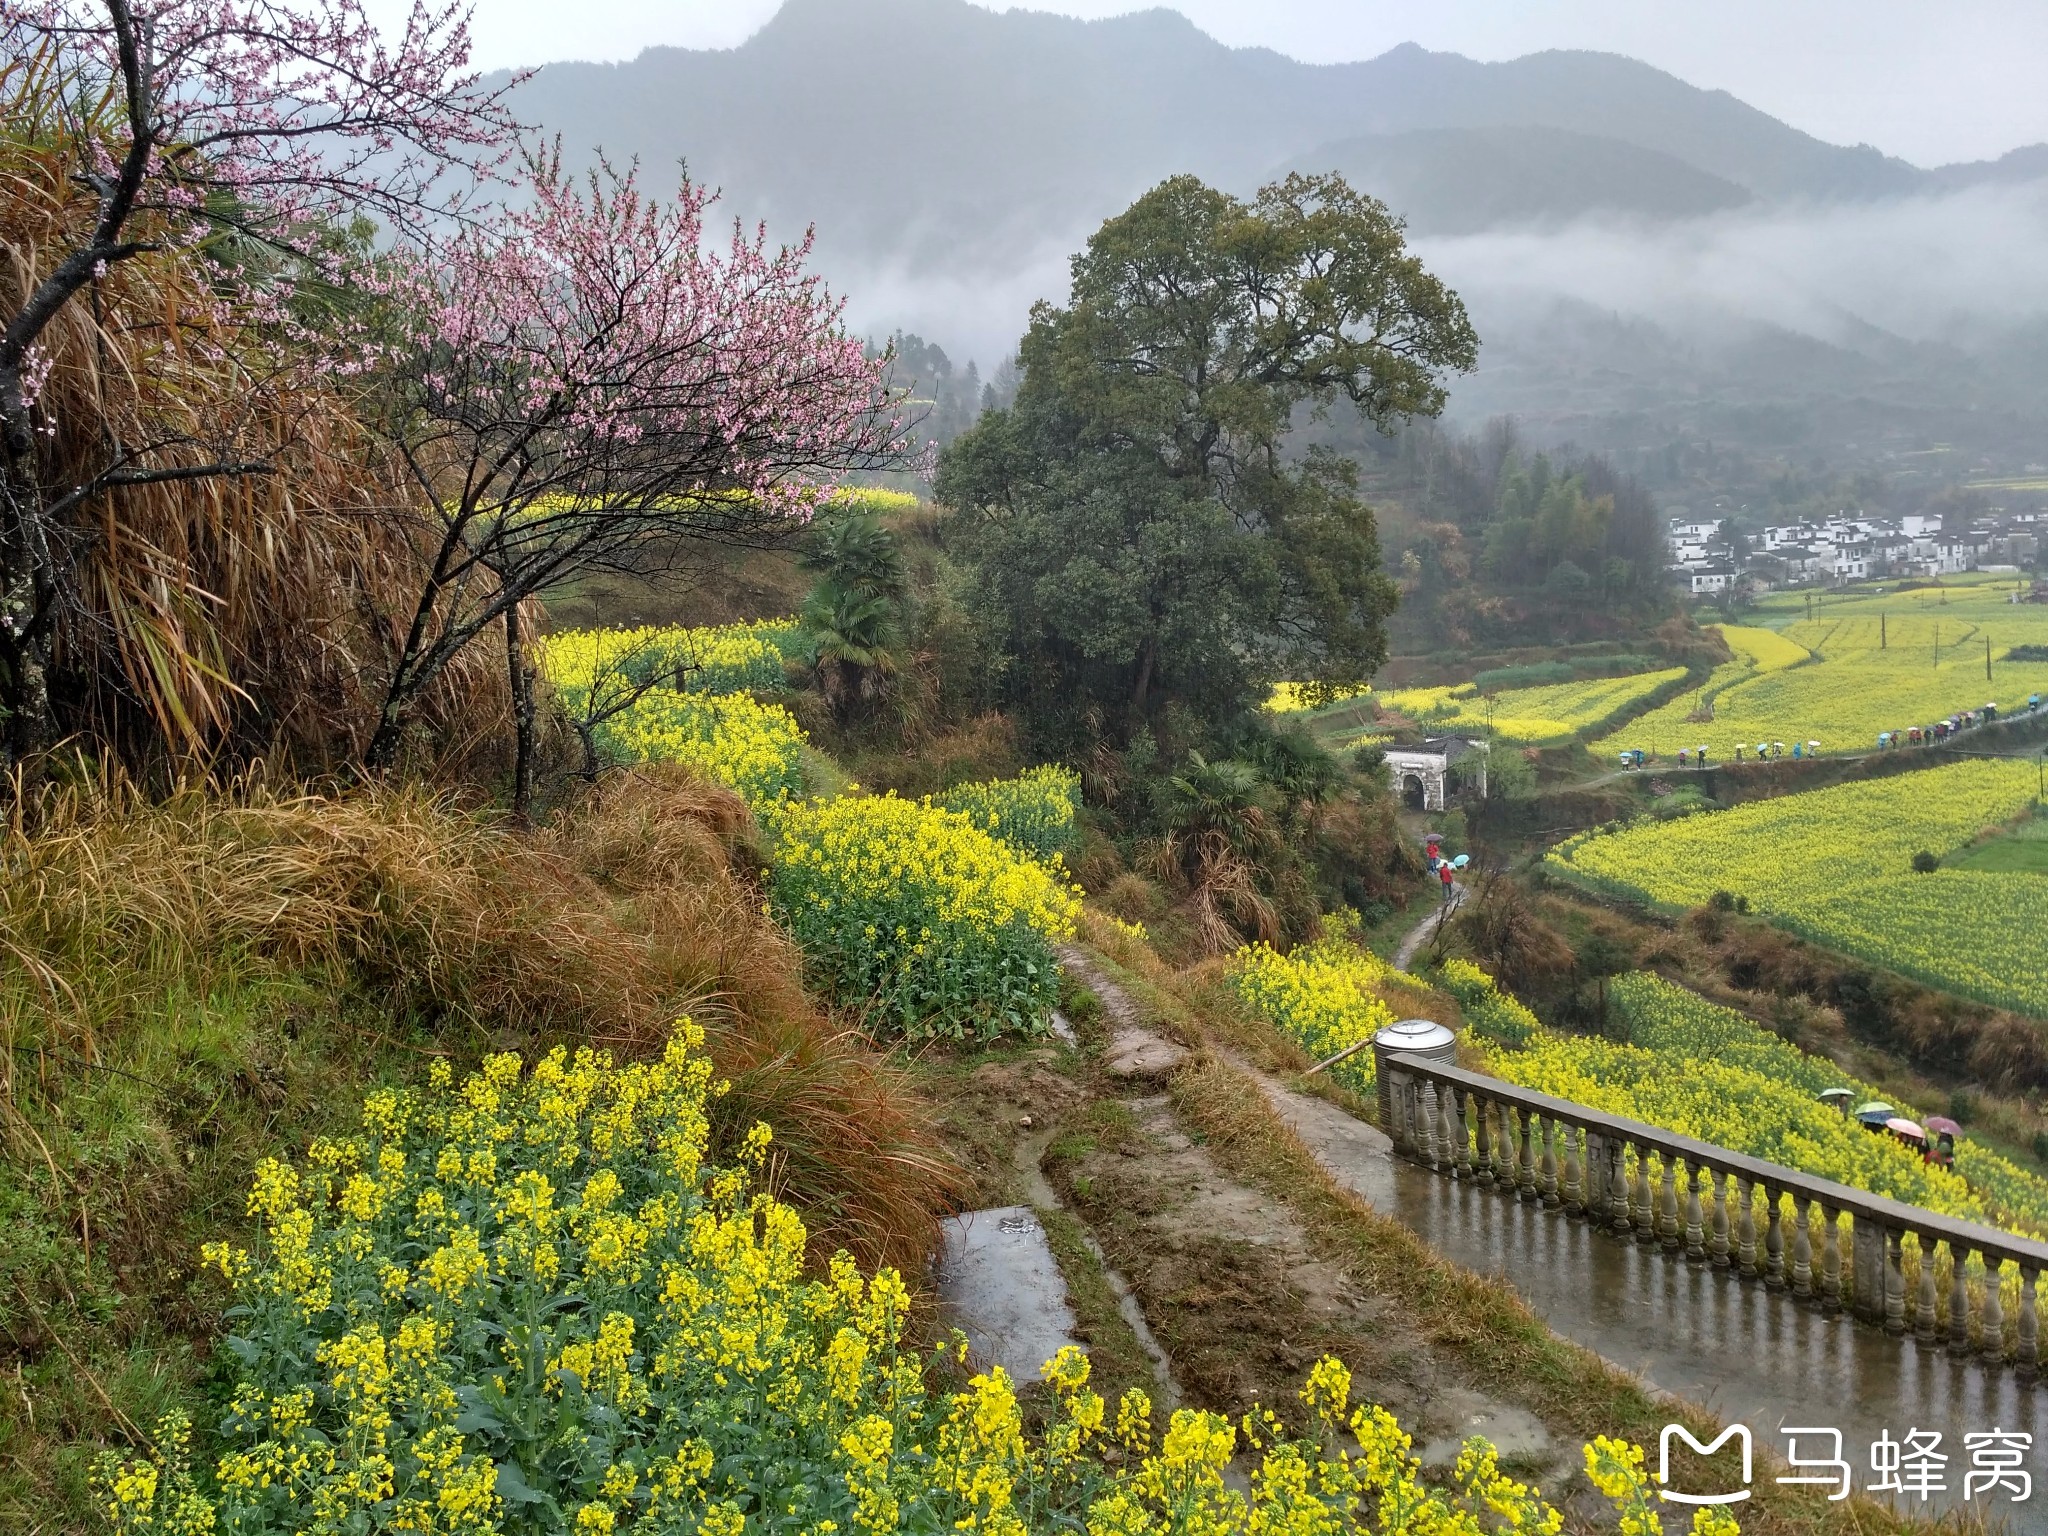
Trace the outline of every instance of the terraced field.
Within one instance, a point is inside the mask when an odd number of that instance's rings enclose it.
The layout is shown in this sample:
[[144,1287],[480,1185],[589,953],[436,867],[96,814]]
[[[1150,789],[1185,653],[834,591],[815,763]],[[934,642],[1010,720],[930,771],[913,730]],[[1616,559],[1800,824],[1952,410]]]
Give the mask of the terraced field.
[[1855,783],[1662,822],[1647,821],[1570,838],[1547,855],[1549,868],[1595,889],[1680,906],[1698,905],[1720,890],[1747,897],[1753,909],[1814,941],[1981,1001],[2048,1018],[2048,969],[2041,962],[2041,938],[2048,930],[2048,874],[2022,869],[1943,868],[1918,874],[1912,860],[1922,850],[1941,857],[1972,842],[1984,828],[2019,819],[2034,805],[2037,765],[2018,760],[1974,760],[1868,783]]
[[1600,753],[1640,747],[1661,757],[1704,744],[1720,760],[1731,758],[1737,744],[1820,741],[1824,753],[1874,748],[1879,733],[1919,726],[1992,702],[2006,715],[2025,708],[2029,695],[2048,695],[2048,662],[2006,660],[2014,646],[2048,644],[2048,606],[2011,603],[2008,590],[1980,584],[1953,590],[1936,588],[1824,601],[1810,620],[1792,594],[1781,594],[1764,609],[1783,628],[1722,627],[1738,658],[1715,672],[1706,685],[1610,733],[1594,747]]
[[1431,731],[1486,730],[1498,738],[1521,746],[1547,745],[1568,741],[1598,727],[1685,675],[1685,668],[1671,668],[1608,678],[1595,678],[1482,694],[1471,683],[1441,688],[1402,690],[1379,696],[1386,707]]

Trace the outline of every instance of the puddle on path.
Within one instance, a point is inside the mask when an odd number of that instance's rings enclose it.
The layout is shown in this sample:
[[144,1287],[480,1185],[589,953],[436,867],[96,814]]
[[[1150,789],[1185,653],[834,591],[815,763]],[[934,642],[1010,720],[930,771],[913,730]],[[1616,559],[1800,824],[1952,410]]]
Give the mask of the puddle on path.
[[1008,1206],[972,1212],[950,1218],[943,1224],[943,1250],[937,1279],[940,1302],[969,1339],[974,1358],[983,1365],[1001,1365],[1016,1383],[1040,1380],[1042,1365],[1064,1347],[1075,1344],[1076,1319],[1068,1302],[1065,1285],[1037,1216],[1026,1206]]

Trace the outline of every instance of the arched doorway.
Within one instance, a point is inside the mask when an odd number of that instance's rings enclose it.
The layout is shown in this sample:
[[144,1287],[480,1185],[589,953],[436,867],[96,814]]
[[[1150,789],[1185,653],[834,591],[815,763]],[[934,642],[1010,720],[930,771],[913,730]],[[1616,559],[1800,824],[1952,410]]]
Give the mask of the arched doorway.
[[1426,804],[1426,790],[1425,783],[1421,776],[1413,773],[1403,774],[1401,785],[1402,798],[1408,808],[1417,810],[1424,809]]

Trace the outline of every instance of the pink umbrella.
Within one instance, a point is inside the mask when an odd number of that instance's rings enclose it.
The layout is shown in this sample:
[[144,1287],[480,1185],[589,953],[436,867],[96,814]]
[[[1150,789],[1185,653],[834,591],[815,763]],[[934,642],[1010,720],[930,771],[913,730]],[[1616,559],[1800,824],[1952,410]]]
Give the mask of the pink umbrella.
[[1928,1119],[1925,1126],[1929,1131],[1937,1134],[1958,1135],[1962,1134],[1962,1128],[1959,1123],[1949,1118],[1941,1116],[1935,1116]]
[[1899,1116],[1886,1121],[1885,1128],[1900,1136],[1924,1141],[1926,1134],[1922,1127],[1913,1121]]

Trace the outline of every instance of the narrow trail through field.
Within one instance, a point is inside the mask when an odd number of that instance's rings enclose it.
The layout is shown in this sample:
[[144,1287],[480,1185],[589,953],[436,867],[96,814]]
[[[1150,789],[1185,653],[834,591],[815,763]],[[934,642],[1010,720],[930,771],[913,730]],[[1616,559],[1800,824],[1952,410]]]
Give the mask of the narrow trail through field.
[[1396,950],[1394,958],[1395,969],[1407,971],[1415,954],[1423,944],[1431,940],[1448,920],[1466,903],[1469,893],[1466,887],[1453,882],[1449,901],[1439,901],[1434,910],[1410,931],[1402,940]]
[[[1743,772],[1756,765],[1756,759],[1715,760],[1706,769],[1690,763],[1683,766],[1663,762],[1610,770],[1593,778],[1575,781],[1563,786],[1573,790],[1593,789],[1625,779],[1663,777],[1732,771]],[[1869,748],[1829,752],[1821,760],[1829,762],[1855,762],[1870,758],[1929,752],[1928,768],[1941,766],[1951,757],[2033,758],[2043,750],[2038,743],[2006,751],[1962,752],[1951,749],[1943,751],[1927,746],[1910,746],[1892,749]],[[1962,727],[1946,741],[1953,742],[1965,739],[1987,726]],[[1995,723],[2002,724],[2028,718],[2023,714]]]

